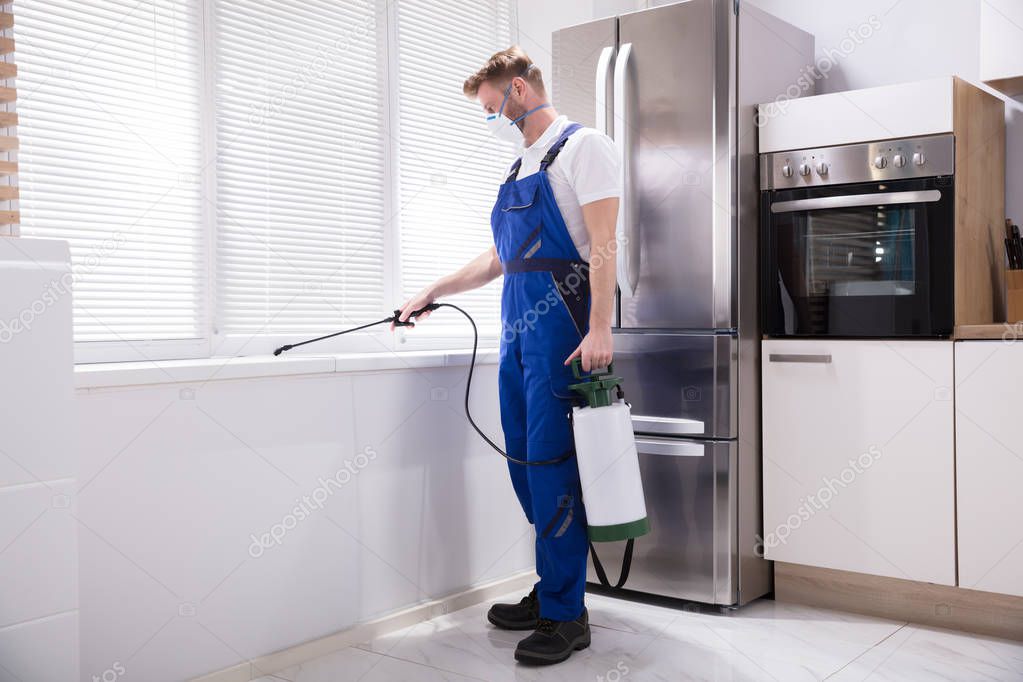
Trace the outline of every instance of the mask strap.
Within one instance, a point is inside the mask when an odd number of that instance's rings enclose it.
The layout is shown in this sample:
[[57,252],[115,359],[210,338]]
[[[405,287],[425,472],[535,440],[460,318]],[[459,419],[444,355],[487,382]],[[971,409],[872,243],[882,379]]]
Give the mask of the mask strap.
[[549,103],[545,103],[540,105],[539,105],[521,115],[521,116],[512,121],[511,120],[511,124],[515,124],[527,117],[529,115],[541,109],[547,108],[553,106]]
[[[506,103],[511,91],[513,84],[511,81],[506,89],[500,106],[496,116],[502,115]],[[511,123],[516,123],[523,118],[539,109],[551,106],[549,103],[534,108],[513,121]],[[523,78],[536,66],[531,62],[522,72],[519,76]]]
[[490,116],[495,118],[500,117],[503,113],[504,108],[508,98],[510,94],[513,83],[510,82],[508,86],[505,91],[502,101],[501,105],[496,113]]

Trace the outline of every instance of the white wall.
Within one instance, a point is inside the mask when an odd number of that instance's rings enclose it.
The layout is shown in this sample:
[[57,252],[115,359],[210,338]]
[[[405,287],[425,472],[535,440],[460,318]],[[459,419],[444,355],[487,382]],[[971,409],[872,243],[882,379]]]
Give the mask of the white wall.
[[[830,50],[842,50],[842,41],[849,31],[875,18],[879,25],[870,37],[840,59],[827,78],[818,83],[817,92],[821,94],[923,79],[945,75],[958,75],[979,85],[980,35],[980,0],[773,0],[741,0],[753,4],[798,27],[815,35],[818,59]],[[518,0],[521,43],[546,73],[550,73],[551,32],[562,27],[617,13],[668,3],[655,0],[563,0],[555,4],[541,0]],[[1007,108],[1007,216],[1023,222],[1023,103],[1009,101]]]
[[73,403],[71,301],[66,278],[71,275],[67,243],[55,240],[0,238],[0,469],[0,682],[63,682],[74,679],[78,665],[78,559],[75,491],[77,464],[71,427]]
[[[120,664],[126,672],[118,679],[158,682],[201,674],[338,631],[378,615],[531,568],[533,535],[515,499],[504,461],[484,444],[465,422],[461,402],[466,366],[359,373],[338,373],[79,390],[77,397],[82,484],[78,499],[81,521],[82,681]],[[286,519],[301,498],[326,489],[319,481],[341,470],[349,459],[356,474],[342,474],[343,486],[331,485],[323,506],[292,525],[279,544],[258,552],[251,540]],[[488,432],[500,436],[494,364],[480,366],[473,384],[475,417]]]

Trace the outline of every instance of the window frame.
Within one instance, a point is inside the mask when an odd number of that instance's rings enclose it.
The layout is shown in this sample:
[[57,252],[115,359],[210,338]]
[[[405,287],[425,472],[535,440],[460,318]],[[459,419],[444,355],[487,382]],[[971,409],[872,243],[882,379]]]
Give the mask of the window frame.
[[[205,292],[199,291],[197,298],[199,309],[193,317],[199,336],[163,339],[126,339],[122,338],[94,341],[75,341],[73,347],[73,356],[75,364],[156,360],[189,359],[208,357],[209,345],[207,336],[209,312]],[[197,67],[197,78],[194,89],[199,131],[202,126],[202,94],[200,88],[205,76],[205,65],[202,60],[201,35],[196,35],[202,28],[202,6],[195,14],[194,27],[184,34],[196,40],[197,52],[193,54]],[[206,226],[200,217],[198,226],[191,223],[196,229],[196,254],[206,257]],[[31,239],[65,239],[61,236],[50,234],[36,235],[31,228],[25,229],[27,221],[23,219],[19,237]],[[58,70],[60,77],[67,78],[69,71],[84,61],[84,57],[75,61],[69,61],[65,67]],[[74,276],[76,270],[89,268],[88,253],[83,253],[86,264],[71,262],[71,271]],[[197,135],[199,168],[204,161],[205,151],[201,142],[201,136]],[[18,158],[18,152],[14,152],[13,157],[19,164],[18,172],[23,175],[26,171],[24,158]],[[197,269],[199,281],[208,276],[209,262]],[[95,9],[98,16],[102,9],[83,5],[74,9],[86,14]],[[48,59],[51,45],[38,48],[41,58]],[[104,242],[114,238],[119,232],[111,227],[111,234]],[[40,86],[52,77],[40,74]],[[18,111],[18,101],[11,104],[11,111]],[[11,10],[17,19],[20,9],[16,7]],[[44,171],[60,167],[55,165],[44,167]],[[18,51],[24,59],[26,49]],[[21,16],[23,21],[25,8],[21,8]],[[133,7],[124,19],[134,13]],[[19,90],[24,89],[23,83],[18,83]],[[203,211],[200,197],[199,214]],[[94,316],[89,310],[85,316]],[[21,35],[19,42],[27,40]],[[23,124],[25,114],[21,111]],[[60,37],[53,31],[56,40]],[[22,202],[25,197],[23,188]]]
[[[217,36],[215,0],[200,0],[200,20],[197,24],[200,68],[198,81],[199,129],[201,172],[200,250],[207,260],[200,299],[204,304],[198,322],[205,335],[195,339],[74,341],[74,364],[187,360],[270,354],[278,346],[303,340],[291,334],[270,334],[222,333],[218,327],[219,310],[217,298],[218,264],[216,249],[219,227],[216,208],[218,197],[217,177],[216,60]],[[400,153],[399,22],[397,1],[373,0],[377,18],[376,36],[379,47],[376,71],[382,82],[380,106],[382,135],[385,143],[383,177],[384,192],[382,221],[384,297],[400,306],[403,287],[401,261],[402,226],[401,221]],[[465,335],[391,332],[385,324],[367,331],[318,343],[313,354],[357,353],[461,350],[471,347],[469,329]],[[480,329],[480,342],[484,347],[496,345],[499,330]],[[517,35],[517,8],[512,0],[494,0],[508,4],[512,19],[512,41]],[[323,335],[338,330],[323,329]],[[381,311],[382,318],[391,311]]]

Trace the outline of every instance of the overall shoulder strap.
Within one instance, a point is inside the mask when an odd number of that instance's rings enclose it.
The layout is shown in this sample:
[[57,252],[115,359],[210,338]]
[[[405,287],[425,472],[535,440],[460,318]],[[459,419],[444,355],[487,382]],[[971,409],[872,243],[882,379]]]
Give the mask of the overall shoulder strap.
[[546,170],[551,165],[558,155],[570,136],[583,127],[580,123],[573,123],[569,124],[550,148],[541,161],[539,169],[541,172]]
[[512,166],[509,174],[506,178],[505,183],[513,181],[517,179],[517,175],[521,166],[522,161],[521,157],[514,162]]

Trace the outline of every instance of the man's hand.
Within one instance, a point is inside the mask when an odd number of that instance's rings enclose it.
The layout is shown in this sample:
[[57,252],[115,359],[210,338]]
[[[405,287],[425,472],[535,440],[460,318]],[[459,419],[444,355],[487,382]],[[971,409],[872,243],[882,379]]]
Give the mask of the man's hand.
[[[399,320],[404,322],[408,320],[410,314],[442,298],[480,287],[492,281],[502,274],[502,270],[496,247],[492,246],[454,273],[440,278],[425,288],[401,306]],[[431,311],[427,311],[417,317],[416,321],[425,321],[429,316]],[[396,329],[392,323],[391,330]]]
[[569,365],[575,357],[581,357],[582,369],[588,372],[592,369],[606,367],[613,360],[613,339],[610,326],[602,326],[595,328],[591,326],[591,328],[580,344],[565,361],[564,365]]
[[[433,292],[435,285],[431,285],[422,290],[417,295],[403,303],[400,310],[399,320],[403,322],[407,321],[411,313],[421,309],[434,301],[436,297]],[[428,318],[432,311],[425,311],[416,318],[416,323],[424,321]],[[392,332],[395,328],[393,321],[390,326]]]

